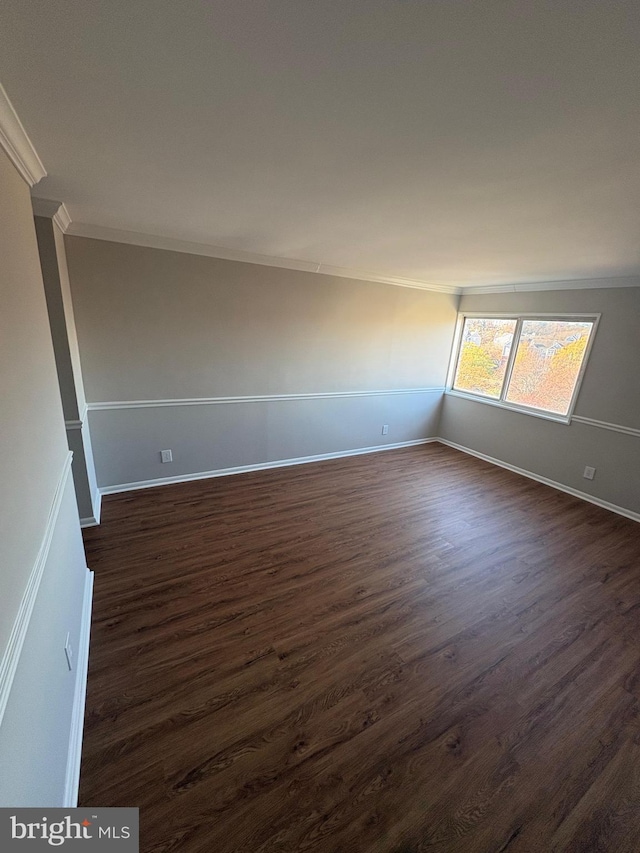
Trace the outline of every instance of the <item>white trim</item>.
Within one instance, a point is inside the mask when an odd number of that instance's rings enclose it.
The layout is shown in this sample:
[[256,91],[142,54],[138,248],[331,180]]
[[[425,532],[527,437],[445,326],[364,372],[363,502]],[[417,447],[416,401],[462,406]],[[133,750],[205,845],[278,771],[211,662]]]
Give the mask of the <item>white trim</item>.
[[81,528],[86,528],[100,525],[102,496],[101,491],[97,489],[96,493],[91,495],[93,514],[92,516],[80,518],[80,524]]
[[462,296],[502,293],[540,291],[551,291],[577,289],[601,289],[635,287],[640,287],[640,276],[621,276],[619,277],[560,280],[556,281],[543,281],[498,285],[481,285],[477,286],[469,285],[462,286]]
[[545,319],[563,321],[593,321],[596,317],[601,319],[601,313],[593,312],[589,313],[561,312],[522,312],[518,311],[506,312],[482,311],[470,311],[460,310],[459,315],[463,318],[496,319],[530,320]]
[[81,762],[88,670],[94,573],[87,569],[85,582],[78,649],[77,665],[67,763],[63,807],[68,808],[77,808]]
[[49,218],[55,222],[63,233],[66,233],[71,223],[71,218],[65,205],[60,201],[45,199],[37,197],[32,197],[32,207],[34,216]]
[[531,415],[566,425],[577,423],[633,436],[640,437],[640,429],[612,423],[605,422],[573,414],[570,419],[559,416],[558,417],[536,410],[517,407],[501,401],[470,394],[455,390],[445,390],[445,395],[494,406],[502,409]]
[[92,498],[93,517],[96,519],[96,523],[99,524],[101,516],[101,510],[102,496],[98,488],[95,493],[91,496]]
[[159,235],[120,229],[89,223],[69,222],[65,232],[71,235],[106,241],[179,252],[235,261],[368,281],[430,291],[462,295],[577,289],[640,287],[640,276],[624,276],[609,278],[594,278],[487,285],[454,284],[411,279],[299,259],[273,256]]
[[506,284],[472,285],[425,281],[326,264],[321,262],[274,256],[160,235],[122,229],[95,224],[72,221],[65,207],[63,221],[58,223],[64,233],[87,238],[242,262],[380,283],[430,291],[461,295],[578,289],[640,287],[640,276],[628,276],[529,282]]
[[226,404],[286,401],[294,401],[300,399],[325,399],[349,397],[380,396],[406,394],[440,393],[513,411],[528,414],[558,423],[565,424],[574,422],[636,436],[640,436],[640,429],[605,422],[577,415],[569,418],[506,403],[496,400],[439,386],[410,389],[400,389],[354,392],[335,392],[300,394],[254,396],[170,399],[97,402],[86,404],[82,413],[82,419],[64,421],[67,429],[81,429],[86,423],[86,411],[106,411],[132,409]]
[[640,514],[560,483],[482,453],[440,437],[437,441],[447,446],[490,463],[551,487],[640,523]]
[[0,83],[0,144],[24,180],[32,187],[47,175],[45,168],[37,153],[8,96],[2,85]]
[[40,548],[26,586],[6,648],[0,661],[0,726],[4,715],[24,642],[49,553],[59,513],[66,484],[71,468],[73,453],[67,452],[60,477],[57,484]]
[[453,285],[410,279],[344,267],[328,265],[320,262],[264,255],[248,251],[195,242],[158,235],[119,229],[74,221],[66,232],[71,235],[113,242],[243,262],[347,278],[452,294],[461,294],[461,288]]
[[458,311],[449,356],[448,367],[446,376],[445,393],[453,387],[453,383],[455,378],[458,356],[460,349],[465,322],[465,315]]
[[638,429],[622,425],[606,422],[577,415],[573,415],[572,421],[591,426],[630,435],[640,437],[640,429]]
[[444,386],[418,388],[363,391],[304,393],[291,394],[197,398],[145,400],[96,402],[87,404],[87,410],[92,411],[188,406],[201,405],[224,405],[228,404],[289,401],[312,399],[325,399],[412,394],[433,393],[444,393]]
[[191,474],[187,474],[123,484],[100,487],[100,495],[106,495],[193,481],[227,476],[276,468],[286,467],[340,458],[373,453],[425,444],[440,440],[437,437],[427,438],[389,444],[321,454],[310,456],[286,459]]
[[54,215],[53,220],[58,227],[59,227],[63,234],[67,232],[72,222],[69,212],[64,203],[61,204],[56,214]]
[[452,396],[479,403],[486,404],[506,410],[523,414],[530,415],[565,425],[570,425],[571,419],[567,416],[556,415],[544,411],[513,404],[500,400],[464,392],[454,389],[450,389],[443,392],[448,396]]
[[176,476],[103,487],[99,490],[101,495],[107,495],[181,483],[291,466],[403,448],[431,443],[439,443],[478,458],[579,498],[640,523],[640,514],[518,467],[440,437],[429,438],[358,449],[276,461]]
[[88,409],[86,402],[85,402],[83,407],[79,414],[79,419],[71,419],[65,420],[65,426],[67,430],[81,430],[86,422],[86,417]]
[[[507,314],[490,312],[481,313],[461,311],[458,315],[455,334],[456,344],[450,359],[445,393],[462,396],[469,399],[487,403],[503,408],[567,424],[571,423],[586,369],[601,318],[601,313],[585,314],[529,313],[515,312]],[[563,415],[539,408],[509,401],[507,397],[517,354],[521,343],[523,322],[545,320],[555,320],[559,322],[588,322],[592,325],[573,390],[567,413]],[[516,322],[505,372],[502,382],[499,398],[493,398],[454,388],[455,372],[461,356],[464,324],[468,318],[497,319],[508,319]]]

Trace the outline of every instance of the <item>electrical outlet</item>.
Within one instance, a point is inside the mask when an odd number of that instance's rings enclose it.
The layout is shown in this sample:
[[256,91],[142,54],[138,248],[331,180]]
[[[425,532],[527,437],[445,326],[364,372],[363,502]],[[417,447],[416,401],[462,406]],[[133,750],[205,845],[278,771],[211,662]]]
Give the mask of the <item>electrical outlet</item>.
[[161,453],[161,462],[164,463],[168,463],[173,461],[172,454],[172,450],[168,449],[170,450],[163,450],[159,453]]
[[67,633],[64,649],[67,665],[70,672],[73,668],[73,652],[70,640],[70,635],[71,634]]
[[383,425],[382,428],[382,435],[387,435],[389,432],[389,425]]
[[593,480],[595,476],[596,470],[594,467],[586,466],[584,470],[583,477],[590,480]]

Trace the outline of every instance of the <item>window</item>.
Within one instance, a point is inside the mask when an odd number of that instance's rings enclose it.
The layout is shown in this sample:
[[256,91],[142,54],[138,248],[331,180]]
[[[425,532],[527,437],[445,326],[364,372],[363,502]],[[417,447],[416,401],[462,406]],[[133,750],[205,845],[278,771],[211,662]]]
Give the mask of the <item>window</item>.
[[507,316],[479,317],[466,314],[463,318],[460,342],[455,355],[455,366],[452,389],[509,407],[568,421],[574,405],[599,316]]

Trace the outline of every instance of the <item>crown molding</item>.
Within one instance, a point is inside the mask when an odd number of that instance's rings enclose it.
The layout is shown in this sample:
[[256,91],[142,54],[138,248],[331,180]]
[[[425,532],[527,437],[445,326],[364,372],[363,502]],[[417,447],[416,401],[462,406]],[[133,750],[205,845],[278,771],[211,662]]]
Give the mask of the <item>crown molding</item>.
[[60,207],[53,218],[56,223],[62,232],[66,233],[69,229],[72,223],[70,215],[64,203],[61,203]]
[[71,218],[66,207],[63,202],[35,197],[31,198],[34,216],[38,216],[52,219],[58,226],[63,233],[67,232],[71,224]]
[[67,229],[69,235],[191,254],[300,271],[394,285],[416,289],[455,294],[460,294],[462,289],[456,286],[378,274],[361,270],[296,259],[265,255],[213,245],[182,240],[169,237],[119,229],[73,221]]
[[[42,199],[33,199],[44,205],[59,205],[58,213],[54,217],[63,232],[69,235],[196,255],[340,277],[463,296],[504,293],[585,289],[598,289],[640,287],[640,275],[619,277],[576,279],[473,286],[473,285],[460,286],[378,274],[368,271],[296,259],[265,255],[203,243],[192,242],[175,238],[72,221],[64,204]],[[35,215],[53,215],[44,212],[39,214],[34,207]]]
[[47,173],[12,104],[5,90],[0,83],[0,145],[23,178],[31,187],[38,183]]
[[465,286],[460,289],[463,296],[473,295],[520,292],[565,290],[576,289],[594,289],[617,288],[640,287],[640,275],[592,279],[577,279],[550,281],[529,282],[504,285]]

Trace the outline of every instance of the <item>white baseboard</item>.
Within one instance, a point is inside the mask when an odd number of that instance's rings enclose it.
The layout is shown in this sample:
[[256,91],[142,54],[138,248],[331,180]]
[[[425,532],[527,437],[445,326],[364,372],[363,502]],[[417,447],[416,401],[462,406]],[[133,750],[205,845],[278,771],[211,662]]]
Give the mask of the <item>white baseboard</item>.
[[102,499],[102,495],[99,490],[93,497],[92,501],[94,514],[90,516],[80,518],[80,525],[82,529],[97,526],[100,524],[101,507]]
[[[280,460],[271,462],[176,476],[109,486],[100,488],[100,496],[179,483],[289,466],[311,463],[326,460],[366,454],[437,442],[473,456],[556,489],[633,520],[640,522],[640,514],[625,508],[508,463],[440,437],[429,438],[391,444],[311,456]],[[83,520],[82,526],[91,526],[100,522],[92,518]]]
[[430,438],[421,439],[335,452],[310,456],[287,459],[236,467],[156,479],[101,487],[100,491],[101,495],[106,495],[192,481],[226,476],[276,468],[305,464],[327,460],[366,454],[420,445],[438,441],[434,436]]
[[66,485],[69,476],[73,454],[69,452],[65,459],[53,499],[40,548],[26,586],[5,651],[0,660],[0,725],[4,715],[31,617],[51,547],[52,540],[59,514]]
[[438,438],[437,441],[447,446],[490,463],[551,487],[630,519],[640,523],[640,514],[560,483],[492,457],[464,446],[455,443],[443,438]]
[[92,497],[93,519],[94,517],[96,521],[96,525],[100,523],[101,510],[102,496],[99,490],[96,487],[96,490]]
[[88,668],[91,621],[94,573],[87,569],[84,592],[78,653],[72,717],[70,733],[64,796],[64,807],[74,809],[77,805],[82,751],[82,747]]

